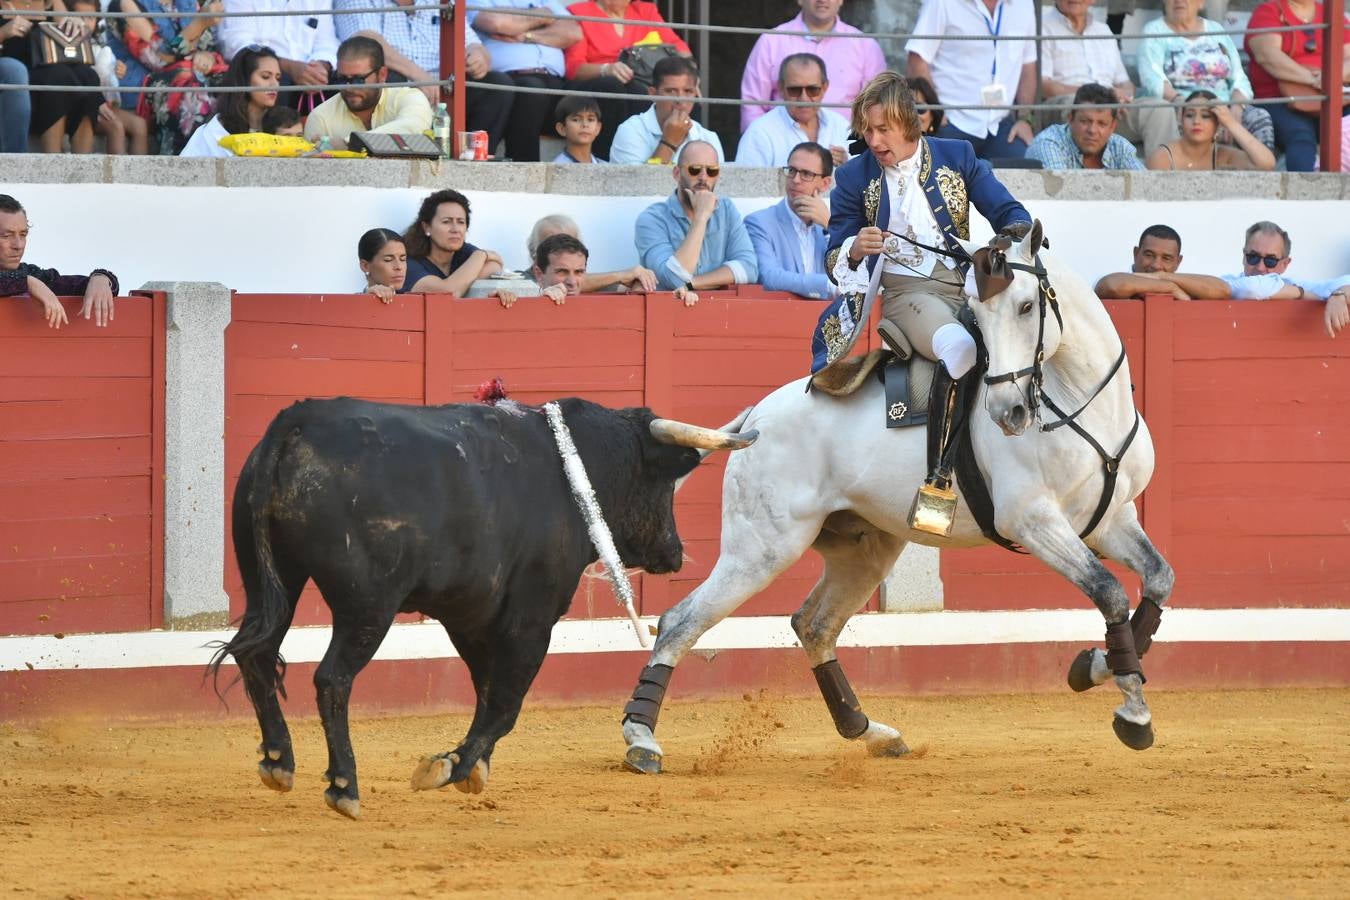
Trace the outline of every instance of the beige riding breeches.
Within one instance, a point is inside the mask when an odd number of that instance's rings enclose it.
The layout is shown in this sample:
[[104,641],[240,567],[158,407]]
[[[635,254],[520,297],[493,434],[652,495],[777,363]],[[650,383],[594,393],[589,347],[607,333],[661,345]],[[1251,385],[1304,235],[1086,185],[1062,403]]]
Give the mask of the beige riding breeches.
[[937,361],[932,344],[932,336],[942,325],[956,322],[959,310],[965,303],[961,275],[940,261],[935,264],[930,277],[914,276],[883,272],[881,278],[882,316],[899,327],[916,352],[930,360]]

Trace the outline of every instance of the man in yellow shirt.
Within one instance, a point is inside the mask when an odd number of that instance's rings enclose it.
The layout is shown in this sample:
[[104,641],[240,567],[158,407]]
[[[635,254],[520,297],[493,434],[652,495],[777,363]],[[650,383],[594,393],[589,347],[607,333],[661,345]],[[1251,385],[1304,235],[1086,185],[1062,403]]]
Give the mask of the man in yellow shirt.
[[321,137],[329,137],[333,149],[346,149],[351,132],[371,131],[394,134],[422,133],[431,128],[432,110],[426,94],[414,87],[364,88],[360,85],[386,82],[388,74],[382,46],[370,37],[351,36],[338,47],[337,65],[330,78],[330,84],[341,89],[339,95],[331,97],[313,110],[306,121],[304,137],[315,144]]

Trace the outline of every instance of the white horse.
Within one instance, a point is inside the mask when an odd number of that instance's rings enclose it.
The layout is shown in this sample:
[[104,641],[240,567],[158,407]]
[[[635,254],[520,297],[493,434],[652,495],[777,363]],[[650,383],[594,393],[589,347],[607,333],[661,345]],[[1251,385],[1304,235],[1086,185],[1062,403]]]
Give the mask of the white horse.
[[[1100,610],[1107,624],[1107,650],[1083,650],[1070,668],[1069,684],[1083,691],[1113,676],[1124,699],[1112,723],[1120,740],[1137,750],[1150,746],[1154,737],[1138,658],[1147,650],[1173,585],[1173,572],[1139,525],[1135,503],[1155,468],[1152,441],[1134,407],[1129,370],[1118,333],[1101,302],[1083,280],[1040,250],[1043,235],[1038,221],[1024,240],[1006,252],[1012,283],[991,298],[969,301],[988,351],[988,369],[969,418],[973,449],[993,502],[995,528],[1078,586]],[[779,388],[727,427],[759,430],[759,441],[729,458],[724,479],[720,557],[707,580],[660,618],[657,642],[625,712],[626,765],[638,772],[660,772],[662,751],[652,735],[672,670],[705,632],[774,580],[811,547],[825,558],[824,574],[791,620],[842,737],[865,742],[871,755],[900,755],[909,752],[898,730],[865,717],[836,659],[836,640],[848,618],[862,607],[909,541],[950,549],[988,544],[962,495],[952,534],[944,538],[909,529],[906,519],[910,501],[925,475],[926,439],[923,428],[887,429],[879,426],[884,389],[875,378],[846,399],[806,390],[804,378]],[[1143,598],[1131,620],[1128,594],[1098,557],[1119,561],[1141,576]],[[1103,459],[1124,449],[1109,496],[1103,499],[1108,467]],[[1104,455],[1072,427],[1053,426],[1076,411],[1073,421],[1101,447]],[[965,243],[972,256],[982,248]],[[976,414],[981,402],[989,416]]]

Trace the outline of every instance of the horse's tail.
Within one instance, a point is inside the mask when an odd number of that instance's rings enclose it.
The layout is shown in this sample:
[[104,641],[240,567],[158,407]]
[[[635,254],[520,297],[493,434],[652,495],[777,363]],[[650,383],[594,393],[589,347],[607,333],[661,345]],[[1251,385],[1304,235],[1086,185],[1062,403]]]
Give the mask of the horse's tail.
[[[294,406],[277,416],[254,452],[247,493],[256,576],[255,584],[245,584],[246,608],[236,633],[228,642],[212,642],[215,651],[207,667],[207,673],[215,683],[226,656],[232,655],[240,669],[253,664],[275,669],[277,690],[285,697],[284,682],[286,663],[278,651],[272,651],[273,659],[257,660],[258,652],[279,644],[279,638],[289,627],[291,616],[291,601],[278,573],[273,552],[269,519],[270,508],[279,460],[300,432],[299,425],[289,423]],[[236,547],[236,554],[242,557],[246,548]]]
[[[729,422],[718,429],[720,431],[732,434],[739,434],[746,421],[755,408],[753,405],[745,409]],[[700,462],[708,457],[714,450],[699,450],[700,458]]]

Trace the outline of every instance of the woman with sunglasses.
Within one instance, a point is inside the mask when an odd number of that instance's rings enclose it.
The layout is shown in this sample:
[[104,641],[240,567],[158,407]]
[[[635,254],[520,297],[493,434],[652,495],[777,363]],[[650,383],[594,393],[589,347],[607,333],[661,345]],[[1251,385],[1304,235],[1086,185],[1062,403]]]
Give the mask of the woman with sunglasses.
[[921,104],[931,108],[918,111],[921,133],[928,137],[935,137],[943,123],[945,116],[939,105],[939,100],[935,88],[927,78],[919,77],[908,77],[906,81],[911,90],[916,107]]
[[188,140],[180,156],[231,157],[233,153],[220,145],[219,141],[228,135],[262,131],[262,116],[277,103],[281,72],[280,60],[271,48],[251,44],[235,54],[221,83],[222,87],[251,87],[255,90],[222,93],[217,100],[217,115],[197,129]]
[[[1273,153],[1250,133],[1225,105],[1219,103],[1211,91],[1199,90],[1189,94],[1179,113],[1180,137],[1156,148],[1147,159],[1147,168],[1154,170],[1273,170],[1276,161]],[[1237,146],[1225,146],[1220,143],[1220,130],[1227,132]]]
[[[1270,0],[1255,8],[1250,19],[1246,47],[1251,59],[1251,81],[1256,97],[1263,99],[1324,93],[1321,74],[1326,31],[1316,26],[1324,20],[1323,4],[1312,0]],[[1316,165],[1320,113],[1295,110],[1290,102],[1265,105],[1274,123],[1276,143],[1285,152],[1287,171],[1312,171]],[[1332,86],[1332,91],[1350,83],[1350,53],[1349,49],[1345,56],[1340,84]],[[1260,33],[1256,29],[1307,25],[1307,29],[1273,33]],[[1344,39],[1350,49],[1350,27],[1346,28]]]

